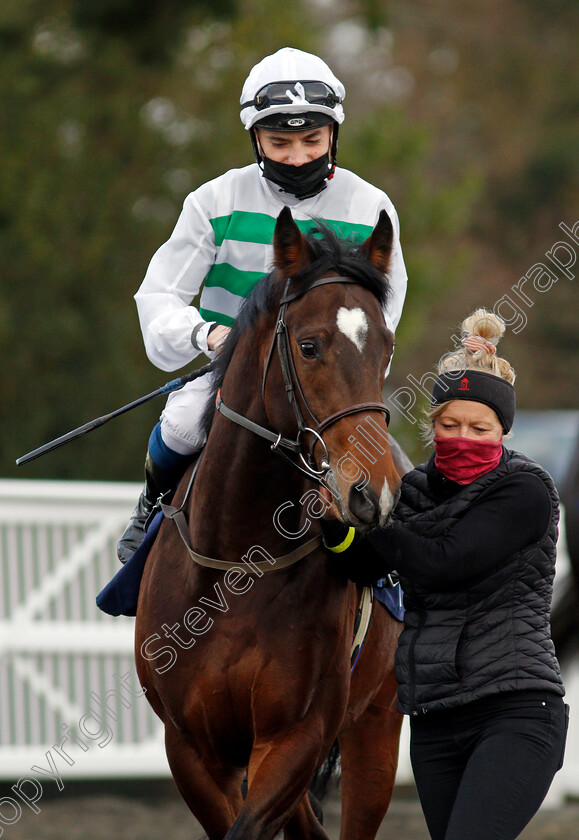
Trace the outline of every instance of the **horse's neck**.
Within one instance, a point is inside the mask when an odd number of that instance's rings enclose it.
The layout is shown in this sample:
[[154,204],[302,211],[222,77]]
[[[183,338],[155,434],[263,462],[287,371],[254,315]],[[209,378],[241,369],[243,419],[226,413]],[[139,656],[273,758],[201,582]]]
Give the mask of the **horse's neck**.
[[[307,523],[305,510],[300,502],[307,488],[307,483],[294,468],[278,455],[272,452],[269,443],[256,435],[241,428],[220,414],[216,414],[196,479],[190,514],[191,537],[195,549],[201,553],[230,560],[238,560],[240,547],[243,553],[253,546],[259,545],[274,557],[295,549],[303,540],[294,535],[300,534]],[[267,425],[260,398],[255,396],[235,404],[236,410],[261,424]],[[310,526],[304,532],[304,540],[314,535],[315,529]]]

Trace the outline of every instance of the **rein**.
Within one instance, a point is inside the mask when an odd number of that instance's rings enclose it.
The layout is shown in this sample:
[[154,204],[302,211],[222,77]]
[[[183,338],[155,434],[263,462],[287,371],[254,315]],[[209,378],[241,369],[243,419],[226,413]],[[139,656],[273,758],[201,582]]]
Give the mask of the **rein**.
[[276,558],[259,561],[249,560],[242,557],[240,561],[226,561],[202,555],[194,550],[191,544],[188,523],[184,508],[189,497],[200,462],[200,457],[194,465],[182,502],[179,507],[166,504],[159,500],[159,506],[165,518],[173,520],[191,559],[201,566],[226,572],[230,570],[243,568],[248,574],[256,574],[260,576],[265,572],[284,569],[294,564],[323,544],[321,535],[312,538],[289,553]]
[[[354,284],[354,279],[342,276],[335,276],[317,279],[305,289],[288,293],[289,279],[279,306],[277,321],[267,356],[262,383],[262,397],[265,403],[265,392],[267,376],[275,348],[277,350],[286,392],[298,426],[298,433],[295,440],[289,439],[274,431],[252,421],[227,406],[224,402],[219,391],[216,401],[216,409],[231,421],[270,442],[272,450],[284,457],[290,464],[308,478],[325,486],[325,478],[330,469],[329,454],[321,433],[342,418],[365,411],[375,410],[385,414],[387,426],[390,420],[390,412],[384,404],[379,402],[365,402],[346,407],[334,413],[323,420],[318,421],[308,404],[296,371],[286,319],[288,305],[314,288],[335,283]],[[315,445],[321,443],[323,450],[318,470],[314,456]],[[304,454],[303,437],[307,434],[313,437],[308,451]],[[311,418],[313,426],[307,423],[300,405],[300,401]],[[300,463],[288,456],[284,449],[299,457]]]
[[[249,558],[251,551],[237,562],[225,561],[201,555],[192,548],[187,519],[183,509],[191,491],[200,460],[199,458],[193,468],[183,500],[178,508],[160,501],[159,505],[165,517],[173,520],[191,559],[203,567],[226,572],[233,569],[238,570],[261,577],[266,572],[288,568],[322,545],[321,535],[316,536],[287,554],[280,557],[257,561]],[[366,586],[362,590],[359,604],[354,623],[354,633],[350,653],[350,677],[353,673],[359,659],[369,629],[373,607],[373,588]]]

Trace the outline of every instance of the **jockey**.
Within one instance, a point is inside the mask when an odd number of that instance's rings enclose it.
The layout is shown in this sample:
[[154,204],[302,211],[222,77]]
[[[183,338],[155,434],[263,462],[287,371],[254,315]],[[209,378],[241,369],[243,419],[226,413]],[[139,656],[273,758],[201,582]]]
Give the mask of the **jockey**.
[[[312,54],[286,47],[263,59],[251,71],[242,89],[240,117],[250,136],[256,163],[229,171],[188,194],[172,235],[153,256],[145,277],[135,297],[147,355],[160,370],[173,371],[190,363],[201,352],[213,359],[225,339],[243,301],[258,280],[272,269],[272,236],[276,219],[284,206],[289,206],[299,226],[305,227],[314,219],[330,224],[344,237],[353,236],[361,242],[370,234],[383,208],[388,212],[395,232],[389,278],[392,290],[383,316],[389,329],[394,333],[400,317],[406,292],[407,277],[399,240],[399,221],[394,206],[386,194],[336,163],[338,129],[344,119],[343,101],[346,90],[324,61]],[[173,489],[193,457],[205,444],[199,425],[211,386],[211,374],[206,374],[171,395],[151,436],[145,465],[145,486],[118,547],[118,558],[125,563],[143,539],[147,520],[161,495]],[[190,304],[202,289],[199,309]]]

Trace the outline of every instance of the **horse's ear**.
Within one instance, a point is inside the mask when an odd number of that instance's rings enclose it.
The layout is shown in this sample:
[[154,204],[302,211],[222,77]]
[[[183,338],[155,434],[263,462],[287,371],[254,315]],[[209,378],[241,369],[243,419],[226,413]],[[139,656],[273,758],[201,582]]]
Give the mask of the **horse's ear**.
[[277,270],[284,276],[289,278],[293,277],[310,264],[312,259],[310,248],[305,238],[294,221],[290,208],[286,206],[282,210],[278,217],[276,222],[273,241],[274,253],[274,264]]
[[377,223],[370,237],[362,244],[360,250],[374,266],[384,273],[388,270],[392,253],[393,233],[393,226],[387,211],[381,209]]

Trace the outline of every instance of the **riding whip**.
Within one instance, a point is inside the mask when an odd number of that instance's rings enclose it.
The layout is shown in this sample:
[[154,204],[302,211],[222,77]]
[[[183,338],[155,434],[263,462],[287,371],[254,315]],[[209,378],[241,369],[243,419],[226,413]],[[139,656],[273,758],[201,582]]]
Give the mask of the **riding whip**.
[[170,381],[154,391],[107,414],[92,420],[52,441],[47,443],[15,460],[17,465],[23,464],[33,460],[90,432],[111,420],[133,409],[158,396],[169,394],[180,389],[187,383],[208,373],[212,370],[212,363],[208,364],[181,377]]

